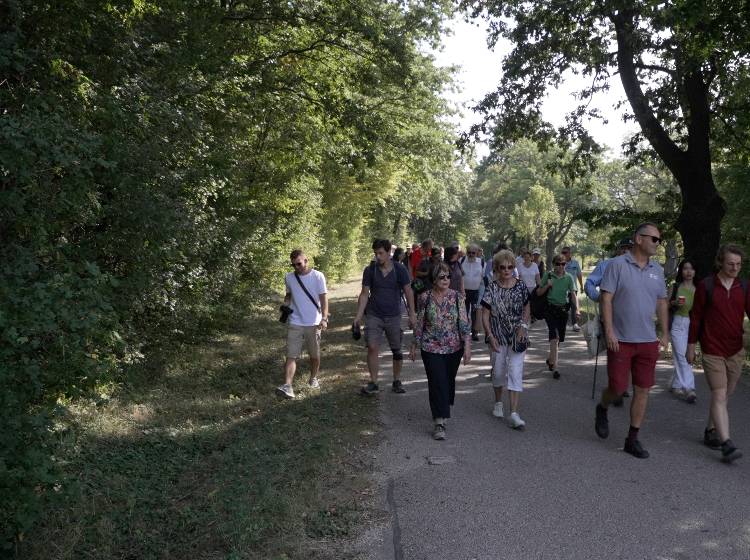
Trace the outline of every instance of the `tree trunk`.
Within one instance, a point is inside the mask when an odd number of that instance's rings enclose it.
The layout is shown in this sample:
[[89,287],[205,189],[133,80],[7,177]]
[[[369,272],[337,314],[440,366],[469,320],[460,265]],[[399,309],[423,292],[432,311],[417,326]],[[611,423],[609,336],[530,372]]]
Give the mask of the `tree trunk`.
[[675,239],[670,239],[665,247],[666,259],[664,267],[664,273],[666,277],[670,277],[675,274],[678,266],[677,244]]
[[545,250],[547,270],[551,270],[551,264],[554,258],[555,253],[556,243],[555,236],[552,230],[548,235],[545,244]]
[[709,170],[708,177],[701,180],[699,176],[694,178],[689,178],[690,185],[680,184],[682,195],[682,208],[675,226],[681,235],[685,246],[685,257],[695,264],[696,272],[696,278],[700,279],[714,272],[714,260],[721,241],[721,221],[726,212],[725,203],[716,190]]

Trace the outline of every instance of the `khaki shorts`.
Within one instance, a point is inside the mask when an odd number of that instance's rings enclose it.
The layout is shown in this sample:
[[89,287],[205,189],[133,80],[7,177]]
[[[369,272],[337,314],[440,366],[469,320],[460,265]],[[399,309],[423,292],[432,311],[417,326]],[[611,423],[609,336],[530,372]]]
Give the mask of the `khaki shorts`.
[[319,327],[315,326],[301,326],[288,324],[287,343],[287,358],[294,359],[298,359],[304,346],[306,349],[310,358],[320,358],[320,347],[321,331]]
[[365,341],[368,347],[380,347],[385,333],[390,349],[397,352],[401,350],[402,344],[403,332],[401,329],[401,317],[397,316],[382,318],[377,317],[373,315],[365,315]]
[[734,386],[740,378],[745,353],[744,349],[734,355],[727,358],[721,356],[703,354],[703,364],[705,376],[710,389],[712,390],[721,389],[726,389],[730,383]]

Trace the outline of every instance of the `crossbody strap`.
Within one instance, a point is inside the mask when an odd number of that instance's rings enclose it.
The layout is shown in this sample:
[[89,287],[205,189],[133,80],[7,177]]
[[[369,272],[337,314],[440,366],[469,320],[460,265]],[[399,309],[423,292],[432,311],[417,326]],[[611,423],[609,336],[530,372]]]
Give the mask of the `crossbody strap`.
[[300,275],[296,272],[295,271],[295,276],[299,284],[307,296],[314,305],[318,311],[319,312],[321,312],[321,308],[319,304],[313,297],[307,289],[301,280]]

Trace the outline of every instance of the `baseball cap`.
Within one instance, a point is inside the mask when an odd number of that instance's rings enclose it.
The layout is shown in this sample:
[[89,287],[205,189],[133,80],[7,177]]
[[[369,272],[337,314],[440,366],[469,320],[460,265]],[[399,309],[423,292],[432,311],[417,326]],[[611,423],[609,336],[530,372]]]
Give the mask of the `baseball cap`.
[[541,255],[542,253],[541,249],[539,248],[534,248],[532,251],[532,255]]

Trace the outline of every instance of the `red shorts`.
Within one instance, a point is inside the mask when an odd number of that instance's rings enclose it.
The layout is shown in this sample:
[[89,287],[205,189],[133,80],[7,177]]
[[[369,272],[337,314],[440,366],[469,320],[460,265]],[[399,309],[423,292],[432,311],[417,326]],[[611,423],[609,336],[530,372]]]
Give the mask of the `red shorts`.
[[655,370],[656,362],[659,356],[659,341],[636,343],[619,342],[619,350],[615,352],[608,350],[607,355],[608,359],[607,367],[610,389],[620,396],[628,387],[628,374],[632,371],[632,381],[635,386],[643,388],[651,388],[655,382]]

